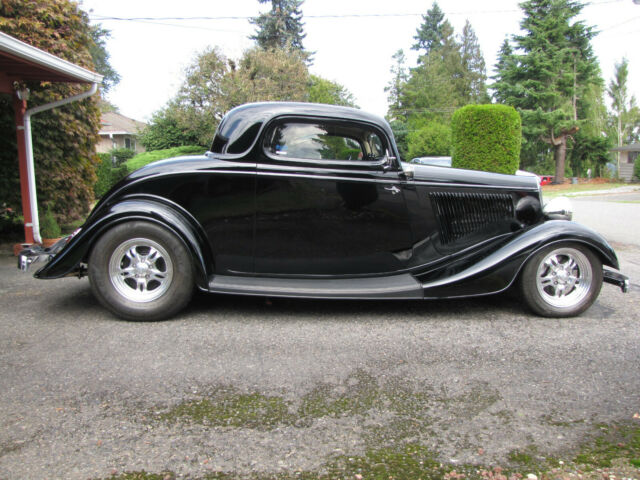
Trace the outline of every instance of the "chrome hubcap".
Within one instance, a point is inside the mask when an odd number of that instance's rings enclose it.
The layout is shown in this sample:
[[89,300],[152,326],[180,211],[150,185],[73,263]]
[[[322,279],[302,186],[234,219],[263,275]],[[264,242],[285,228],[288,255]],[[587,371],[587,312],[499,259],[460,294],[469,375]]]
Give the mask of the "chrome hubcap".
[[589,292],[592,284],[593,274],[590,262],[586,256],[578,250],[570,248],[562,248],[550,252],[543,260],[538,268],[536,278],[537,289],[544,301],[555,307],[573,307],[583,300]]
[[129,300],[137,302],[147,302],[155,300],[164,294],[170,286],[173,276],[173,267],[170,256],[162,246],[152,240],[143,238],[136,238],[127,241],[118,246],[111,257],[109,264],[109,276],[112,284],[121,295]]

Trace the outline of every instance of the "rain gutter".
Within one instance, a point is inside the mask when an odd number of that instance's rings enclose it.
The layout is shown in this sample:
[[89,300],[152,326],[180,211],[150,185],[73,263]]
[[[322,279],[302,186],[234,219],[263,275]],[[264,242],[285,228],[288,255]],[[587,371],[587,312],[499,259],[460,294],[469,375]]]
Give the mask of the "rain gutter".
[[42,243],[39,227],[38,206],[37,201],[33,152],[32,134],[31,129],[31,117],[36,114],[64,105],[90,97],[97,92],[98,87],[98,83],[93,83],[89,90],[80,94],[65,98],[60,100],[35,107],[26,110],[24,117],[24,125],[26,149],[27,177],[29,188],[29,192],[33,235],[35,243]]

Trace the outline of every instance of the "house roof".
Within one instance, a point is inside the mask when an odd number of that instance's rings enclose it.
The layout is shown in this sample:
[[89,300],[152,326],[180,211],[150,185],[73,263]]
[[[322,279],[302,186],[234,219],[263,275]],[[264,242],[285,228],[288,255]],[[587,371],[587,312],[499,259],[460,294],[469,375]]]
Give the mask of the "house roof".
[[640,143],[636,143],[628,145],[623,145],[618,147],[612,148],[611,151],[615,151],[624,152],[622,151],[631,152],[640,152]]
[[98,135],[138,135],[142,129],[146,127],[146,123],[135,120],[115,112],[106,112],[102,114],[101,121],[101,128]]
[[6,93],[12,93],[6,89],[13,81],[41,81],[87,83],[101,83],[103,76],[55,56],[12,37],[0,31],[0,82],[3,86],[2,91]]

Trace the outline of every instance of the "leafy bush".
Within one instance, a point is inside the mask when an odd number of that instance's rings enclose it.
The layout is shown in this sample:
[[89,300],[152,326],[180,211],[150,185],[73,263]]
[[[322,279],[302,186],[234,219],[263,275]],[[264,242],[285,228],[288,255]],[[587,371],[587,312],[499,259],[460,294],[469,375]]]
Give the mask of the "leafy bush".
[[129,172],[126,165],[120,165],[116,167],[112,166],[111,154],[99,154],[101,161],[96,170],[97,177],[97,181],[94,187],[94,191],[96,198],[100,198],[116,184],[120,180],[126,176]]
[[436,120],[432,120],[416,130],[411,131],[408,135],[408,159],[425,156],[446,156],[450,155],[451,147],[451,129],[449,125]]
[[638,155],[635,160],[634,163],[634,176],[636,179],[640,179],[640,155]]
[[[171,105],[153,114],[152,119],[150,124],[144,128],[139,138],[142,145],[148,150],[158,150],[171,148],[198,143],[198,136],[196,132],[186,130],[182,124],[175,106]],[[213,138],[213,133],[210,134],[211,138]]]
[[0,234],[7,234],[20,233],[23,228],[23,218],[18,215],[15,210],[5,204],[0,207]]
[[52,212],[50,207],[47,207],[44,217],[40,219],[40,231],[43,238],[52,239],[57,238],[61,236],[61,230]]
[[[97,104],[98,94],[89,98],[35,115],[32,119],[32,131],[36,182],[38,197],[43,205],[53,205],[70,220],[82,217],[93,200],[93,186],[95,182],[95,168],[98,162],[95,147],[100,127],[100,112]],[[0,31],[75,64],[91,70],[95,69],[90,50],[96,45],[91,35],[91,27],[88,16],[75,2],[43,0],[6,0],[0,3]],[[0,95],[0,186],[0,203],[5,203],[17,211],[21,211],[21,207],[14,118],[11,95]],[[27,86],[31,89],[29,107],[34,107],[86,91],[87,87],[79,84],[30,82]]]
[[518,168],[521,143],[521,119],[517,111],[512,107],[504,105],[468,105],[457,110],[452,117],[452,166],[456,168],[462,168],[510,174],[514,174]]
[[128,148],[124,147],[122,148],[114,148],[109,152],[112,158],[115,158],[115,165],[119,165],[134,157],[136,152]]
[[134,171],[152,162],[169,158],[190,155],[198,155],[203,153],[207,150],[201,146],[184,146],[167,149],[146,152],[139,154],[124,163],[129,173]]
[[118,182],[132,172],[149,163],[159,160],[175,157],[197,154],[201,154],[206,150],[202,147],[196,146],[185,146],[168,149],[146,152],[136,155],[120,165],[113,167],[110,153],[104,154],[99,154],[101,161],[96,171],[98,179],[94,186],[94,191],[96,198],[100,198],[106,193]]

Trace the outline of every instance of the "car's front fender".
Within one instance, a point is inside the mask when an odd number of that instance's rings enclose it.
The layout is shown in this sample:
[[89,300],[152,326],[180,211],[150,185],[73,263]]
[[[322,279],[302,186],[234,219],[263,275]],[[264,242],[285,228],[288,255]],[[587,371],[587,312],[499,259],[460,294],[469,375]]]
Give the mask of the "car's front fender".
[[165,199],[149,196],[131,196],[110,205],[105,205],[91,215],[88,221],[60,252],[53,257],[46,265],[35,273],[36,278],[46,279],[57,278],[82,273],[82,264],[86,262],[93,245],[103,232],[115,225],[123,222],[144,220],[163,226],[179,237],[192,255],[196,276],[196,282],[199,287],[206,288],[212,265],[211,254],[205,235],[195,219],[177,205],[173,204]]
[[461,264],[456,268],[449,265],[440,272],[434,271],[422,280],[426,298],[437,298],[481,295],[500,292],[508,288],[516,278],[520,270],[529,258],[542,248],[559,242],[573,242],[585,244],[597,254],[604,265],[619,269],[618,259],[613,249],[602,236],[587,227],[571,221],[551,220],[531,228],[516,236],[488,255],[475,259],[465,259],[466,264]]

